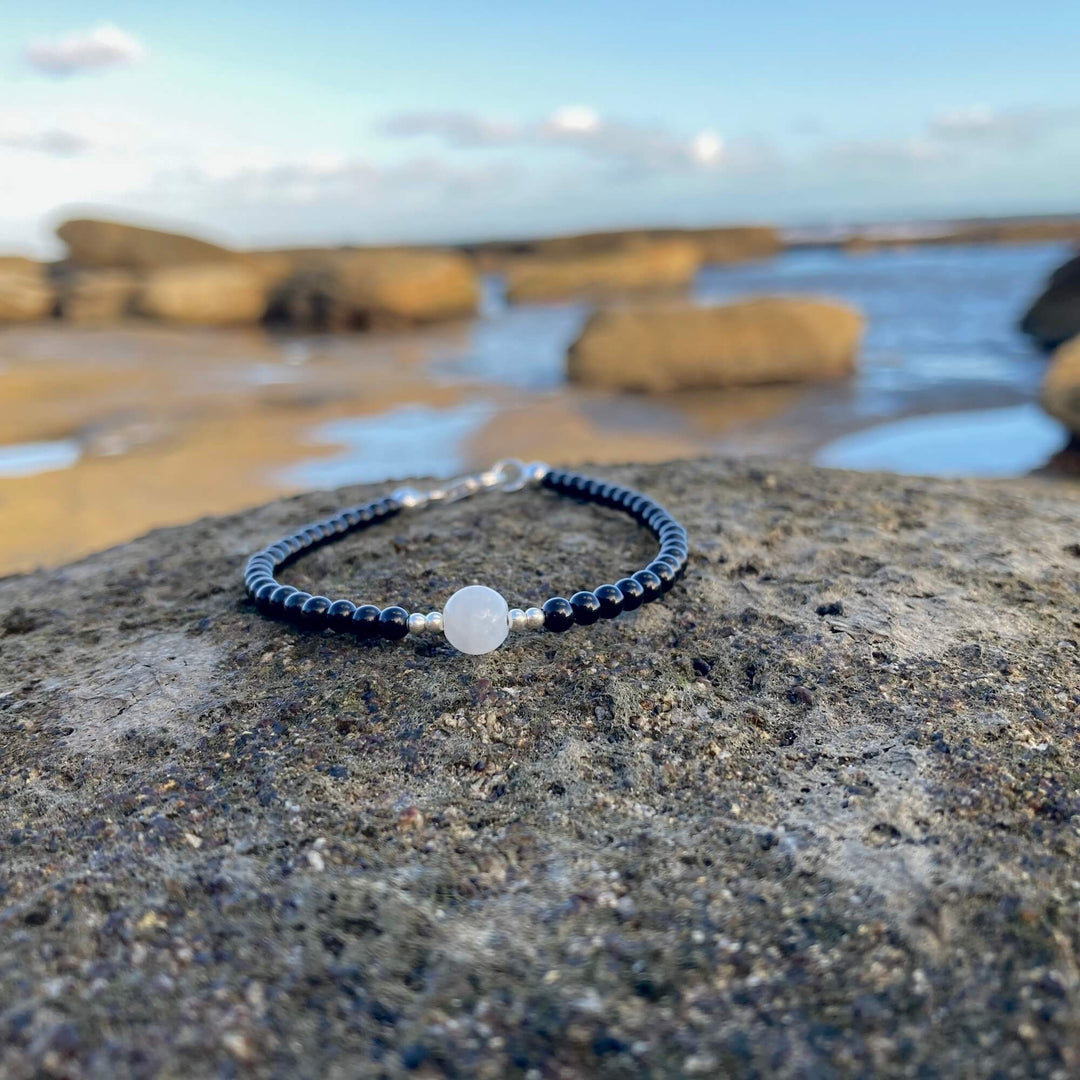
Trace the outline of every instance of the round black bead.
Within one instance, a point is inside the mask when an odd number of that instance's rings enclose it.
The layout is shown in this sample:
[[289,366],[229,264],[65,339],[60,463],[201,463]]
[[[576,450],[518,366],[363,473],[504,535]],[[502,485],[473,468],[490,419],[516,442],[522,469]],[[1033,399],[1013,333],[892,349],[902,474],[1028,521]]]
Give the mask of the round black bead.
[[573,610],[575,621],[580,625],[592,625],[600,618],[600,603],[595,594],[589,591],[579,591],[570,598],[570,604]]
[[655,575],[660,580],[660,589],[662,593],[666,593],[672,588],[675,583],[676,577],[676,571],[665,561],[655,560],[648,566],[647,570]]
[[301,625],[308,629],[324,629],[327,625],[327,614],[331,605],[329,598],[322,596],[312,596],[304,604],[301,611]]
[[286,599],[284,605],[284,612],[287,619],[292,622],[299,623],[302,617],[302,609],[307,600],[311,598],[311,594],[301,591],[296,591]]
[[545,617],[545,629],[555,632],[562,632],[568,630],[574,623],[575,619],[574,610],[569,601],[561,597],[553,597],[545,602],[542,609]]
[[683,564],[677,555],[667,553],[662,553],[655,558],[654,562],[666,563],[677,575],[681,569]]
[[371,525],[376,518],[370,505],[358,506],[354,511],[354,515],[357,520],[356,525],[357,528],[365,528]]
[[295,587],[286,585],[279,585],[277,589],[272,593],[269,599],[268,604],[269,609],[279,616],[283,615],[284,604],[289,597],[299,591]]
[[270,600],[273,594],[280,586],[274,581],[270,582],[260,587],[254,595],[254,600],[259,611],[265,614],[269,613],[271,605]]
[[661,579],[649,569],[636,572],[632,577],[642,586],[644,593],[643,602],[648,603],[657,599],[661,594]]
[[249,575],[245,580],[245,586],[250,595],[254,596],[256,592],[267,584],[277,585],[276,581],[270,574],[264,571],[261,571],[256,574]]
[[276,565],[279,565],[293,553],[292,549],[283,541],[271,546],[267,552],[272,556]]
[[347,633],[354,631],[353,620],[353,615],[356,610],[356,605],[347,600],[338,600],[331,604],[327,612],[327,624],[333,630],[339,633]]
[[623,594],[616,585],[606,584],[597,588],[594,594],[599,604],[599,614],[601,618],[610,619],[619,615],[623,609]]
[[380,609],[374,605],[367,604],[357,607],[352,616],[351,630],[359,637],[364,640],[369,640],[377,636],[380,631],[379,623]]
[[379,627],[381,636],[388,640],[400,640],[408,634],[408,613],[404,608],[397,606],[392,606],[381,611],[379,618]]
[[621,579],[615,585],[623,596],[623,611],[633,611],[640,607],[644,600],[644,587],[633,577]]

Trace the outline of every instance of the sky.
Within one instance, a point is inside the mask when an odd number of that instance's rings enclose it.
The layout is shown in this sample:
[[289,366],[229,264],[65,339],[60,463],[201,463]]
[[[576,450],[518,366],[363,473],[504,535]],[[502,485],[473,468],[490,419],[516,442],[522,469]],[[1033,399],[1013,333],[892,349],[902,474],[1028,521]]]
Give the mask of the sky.
[[178,227],[240,245],[452,241],[631,226],[767,222],[809,225],[997,214],[1080,212],[1080,4],[908,0],[902,5],[860,2],[591,2],[319,3],[45,3],[0,8],[0,252],[57,253],[51,229],[67,216],[86,214]]

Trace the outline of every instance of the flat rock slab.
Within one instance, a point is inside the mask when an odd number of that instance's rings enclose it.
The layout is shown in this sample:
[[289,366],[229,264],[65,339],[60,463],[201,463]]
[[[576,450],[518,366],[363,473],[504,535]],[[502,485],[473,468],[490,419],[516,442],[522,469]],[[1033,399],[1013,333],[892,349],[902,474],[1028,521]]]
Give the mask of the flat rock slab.
[[[375,489],[305,495],[244,514],[162,531],[61,569],[0,581],[0,1076],[213,1077],[939,1076],[1072,1077],[1080,1070],[1080,751],[1080,503],[1074,490],[1035,482],[949,482],[827,472],[794,466],[693,462],[602,471],[659,497],[691,530],[692,572],[667,598],[628,617],[561,635],[517,635],[500,651],[473,659],[434,641],[368,646],[329,633],[315,637],[263,620],[241,596],[242,559],[259,544]],[[427,609],[467,582],[490,584],[519,606],[609,580],[642,563],[649,543],[624,517],[537,491],[482,498],[396,520],[302,559],[285,577],[308,590]]]

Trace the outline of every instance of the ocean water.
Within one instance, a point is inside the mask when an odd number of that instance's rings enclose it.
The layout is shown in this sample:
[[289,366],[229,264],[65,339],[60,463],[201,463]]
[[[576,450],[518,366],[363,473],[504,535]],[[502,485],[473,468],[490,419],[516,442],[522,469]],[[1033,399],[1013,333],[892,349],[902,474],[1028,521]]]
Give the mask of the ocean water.
[[1067,431],[1040,410],[1036,400],[1048,358],[1017,330],[1018,318],[1041,289],[1050,272],[1068,257],[1071,248],[1063,244],[932,246],[855,255],[829,250],[793,251],[772,262],[729,268],[705,268],[696,283],[695,296],[703,304],[768,293],[829,296],[854,304],[868,319],[858,373],[849,383],[821,395],[815,403],[816,423],[837,433],[816,449],[815,459],[830,466],[942,475],[1019,475],[1039,465],[1067,442]]

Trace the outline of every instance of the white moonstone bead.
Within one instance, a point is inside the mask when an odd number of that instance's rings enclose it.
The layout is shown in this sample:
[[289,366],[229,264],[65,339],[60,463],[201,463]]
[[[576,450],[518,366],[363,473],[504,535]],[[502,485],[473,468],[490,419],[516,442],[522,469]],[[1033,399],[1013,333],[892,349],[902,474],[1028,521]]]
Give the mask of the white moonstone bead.
[[496,591],[486,586],[472,585],[460,589],[451,596],[443,607],[443,631],[450,644],[460,651],[469,654],[483,654],[495,649],[508,637],[508,606],[506,600]]

